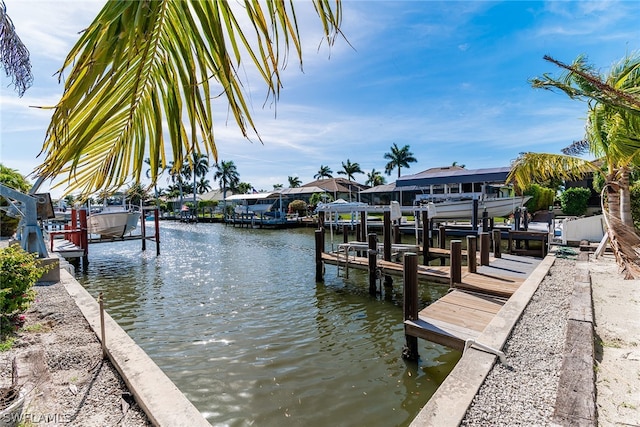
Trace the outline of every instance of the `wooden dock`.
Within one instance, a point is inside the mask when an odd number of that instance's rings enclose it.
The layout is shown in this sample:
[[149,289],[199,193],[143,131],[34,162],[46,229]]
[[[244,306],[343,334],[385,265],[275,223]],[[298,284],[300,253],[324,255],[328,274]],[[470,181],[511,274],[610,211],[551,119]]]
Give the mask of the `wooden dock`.
[[462,283],[455,285],[449,293],[405,320],[405,335],[412,337],[421,338],[457,349],[463,350],[467,341],[477,339],[512,295],[540,263],[539,259],[510,255],[506,255],[498,259],[494,258],[490,265],[479,267],[478,272],[463,275]]

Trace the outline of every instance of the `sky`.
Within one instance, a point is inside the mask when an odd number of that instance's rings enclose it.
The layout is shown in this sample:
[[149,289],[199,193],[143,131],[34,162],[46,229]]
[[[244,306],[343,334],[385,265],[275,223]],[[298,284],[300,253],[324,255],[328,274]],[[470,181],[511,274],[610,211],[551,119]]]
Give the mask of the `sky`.
[[[640,1],[552,1],[548,2],[422,1],[343,1],[343,33],[348,41],[340,39],[330,48],[322,42],[318,20],[309,1],[296,2],[303,44],[303,71],[292,59],[283,74],[283,84],[277,104],[265,103],[266,89],[248,66],[243,72],[253,114],[262,142],[245,140],[227,115],[225,104],[216,104],[214,131],[220,160],[235,162],[241,180],[260,190],[272,190],[274,184],[288,185],[288,176],[296,176],[304,183],[310,182],[323,164],[330,167],[335,178],[344,161],[357,162],[364,172],[385,171],[385,155],[394,143],[401,147],[407,144],[418,161],[402,171],[402,176],[457,162],[469,169],[505,167],[523,151],[556,153],[583,136],[587,105],[559,93],[531,88],[529,79],[548,73],[557,77],[562,71],[542,58],[545,54],[569,64],[581,54],[603,74],[624,56],[640,50]],[[18,34],[30,52],[35,84],[20,98],[10,85],[10,80],[1,72],[0,162],[27,175],[45,159],[40,153],[52,112],[31,106],[52,106],[60,97],[64,88],[56,74],[72,46],[106,2],[102,1],[75,1],[3,0]],[[42,189],[59,198],[65,187],[50,189],[47,182]],[[385,179],[392,183],[398,175],[395,171]],[[165,188],[169,181],[162,176],[158,184]],[[366,175],[356,174],[356,180],[365,183]],[[211,170],[207,178],[217,187]]]

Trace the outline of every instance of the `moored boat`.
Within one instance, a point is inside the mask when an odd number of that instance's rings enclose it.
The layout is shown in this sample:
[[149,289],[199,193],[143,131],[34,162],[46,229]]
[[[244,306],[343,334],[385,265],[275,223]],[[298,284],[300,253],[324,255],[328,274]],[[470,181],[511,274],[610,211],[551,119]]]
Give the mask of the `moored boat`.
[[[141,216],[140,212],[127,207],[124,201],[124,196],[114,196],[108,200],[100,211],[90,213],[87,218],[88,233],[102,236],[100,237],[121,238],[126,234],[136,229]],[[122,202],[118,204],[113,203],[118,200]]]
[[[461,219],[472,218],[473,212],[473,199],[467,199],[465,200],[446,200],[435,202],[430,202],[426,204],[428,212],[430,218],[445,219]],[[489,218],[507,216],[515,211],[517,207],[522,207],[532,196],[524,196],[522,197],[510,197],[483,199],[478,200],[478,215],[482,215],[485,210]]]

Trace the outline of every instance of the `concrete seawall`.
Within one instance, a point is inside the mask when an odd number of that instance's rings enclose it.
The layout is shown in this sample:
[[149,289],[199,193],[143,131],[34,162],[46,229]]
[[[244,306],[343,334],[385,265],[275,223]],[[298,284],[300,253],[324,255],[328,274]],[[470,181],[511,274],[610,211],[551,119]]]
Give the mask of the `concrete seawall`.
[[[150,421],[157,426],[178,427],[211,426],[197,409],[153,361],[106,312],[105,314],[105,340],[108,356],[110,360],[119,373],[137,402],[147,415]],[[100,341],[101,339],[100,309],[98,303],[66,270],[60,269],[60,280],[81,311]]]

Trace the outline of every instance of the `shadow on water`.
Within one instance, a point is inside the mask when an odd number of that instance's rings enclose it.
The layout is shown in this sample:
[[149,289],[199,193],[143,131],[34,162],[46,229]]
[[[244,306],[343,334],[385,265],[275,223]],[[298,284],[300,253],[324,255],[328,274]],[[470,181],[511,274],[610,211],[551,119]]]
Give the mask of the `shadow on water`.
[[[381,296],[369,296],[366,273],[352,271],[348,280],[338,276],[335,268],[327,266],[324,283],[315,283],[313,230],[246,230],[215,224],[183,224],[162,222],[162,254],[156,258],[154,251],[140,252],[140,242],[123,242],[95,245],[90,248],[90,265],[78,278],[93,295],[103,292],[108,311],[214,425],[313,426],[408,425],[460,358],[460,352],[420,340],[420,362],[407,364],[400,356],[404,342],[402,320],[402,283],[396,278],[392,289],[385,288]],[[446,287],[420,285],[423,306],[446,292]]]

